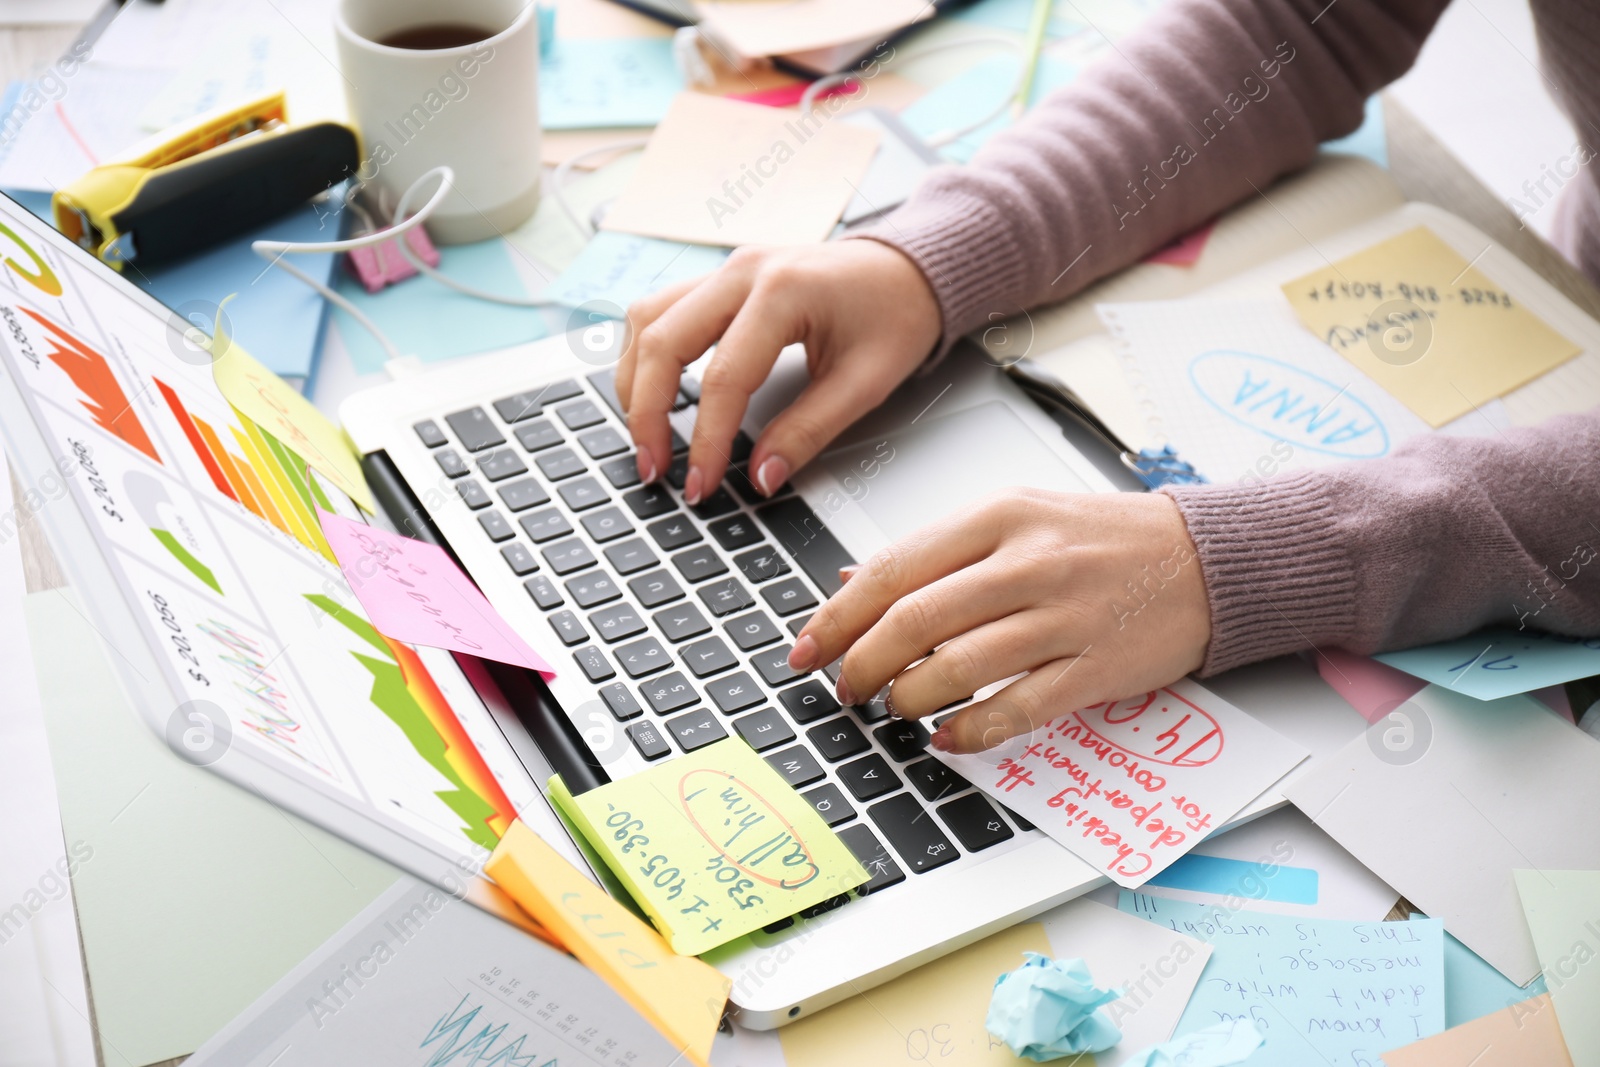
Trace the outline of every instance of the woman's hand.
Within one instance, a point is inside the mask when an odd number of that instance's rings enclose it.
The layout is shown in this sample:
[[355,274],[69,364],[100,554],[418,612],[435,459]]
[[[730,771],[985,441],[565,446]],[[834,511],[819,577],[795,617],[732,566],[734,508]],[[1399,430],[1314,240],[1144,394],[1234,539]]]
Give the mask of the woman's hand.
[[1068,494],[1011,488],[962,515],[930,526],[873,556],[805,625],[789,658],[793,668],[811,670],[844,656],[838,687],[840,703],[858,704],[890,682],[889,707],[902,718],[919,719],[986,686],[1028,671],[1026,675],[960,712],[934,733],[932,743],[943,751],[974,753],[1031,730],[1063,712],[1152,690],[1200,667],[1210,638],[1209,606],[1195,548],[1175,502],[1161,494]]
[[669,415],[683,368],[716,343],[717,349],[701,379],[701,396],[683,493],[691,505],[714,492],[723,477],[732,443],[752,393],[763,383],[785,345],[804,342],[812,381],[788,409],[772,420],[757,440],[750,462],[751,481],[768,496],[846,427],[877,405],[922,362],[941,334],[940,311],[920,270],[903,254],[875,240],[851,240],[803,247],[738,249],[722,268],[703,278],[673,286],[636,303],[627,312],[633,337],[618,367],[615,383],[635,441],[640,477],[650,483],[671,464]]

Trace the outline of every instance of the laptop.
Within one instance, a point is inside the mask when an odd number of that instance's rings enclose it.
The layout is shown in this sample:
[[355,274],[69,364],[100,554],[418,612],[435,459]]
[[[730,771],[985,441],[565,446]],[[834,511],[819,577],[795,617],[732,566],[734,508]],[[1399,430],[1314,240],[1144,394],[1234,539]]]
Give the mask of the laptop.
[[447,548],[499,611],[559,673],[547,685],[534,673],[388,640],[367,622],[319,534],[316,511],[360,516],[352,500],[221,393],[187,323],[9,200],[0,204],[0,426],[22,483],[119,666],[135,707],[177,753],[491,911],[507,904],[476,872],[510,819],[519,817],[580,865],[586,862],[541,793],[552,770],[578,792],[734,736],[747,741],[823,815],[872,876],[863,887],[721,948],[706,958],[733,979],[733,1006],[742,1025],[771,1029],[1103,884],[1101,875],[928,756],[925,726],[889,719],[880,693],[861,707],[839,707],[832,692],[837,666],[800,676],[785,664],[794,636],[817,605],[840,587],[837,569],[1012,482],[1069,491],[1115,491],[1110,453],[1093,458],[976,352],[959,353],[904,387],[768,501],[752,492],[745,467],[755,432],[805,383],[802,353],[791,349],[751,405],[726,483],[692,509],[679,493],[699,395],[692,367],[672,412],[678,459],[661,484],[641,487],[614,390],[611,349],[591,329],[443,365],[352,396],[340,411],[385,524]]

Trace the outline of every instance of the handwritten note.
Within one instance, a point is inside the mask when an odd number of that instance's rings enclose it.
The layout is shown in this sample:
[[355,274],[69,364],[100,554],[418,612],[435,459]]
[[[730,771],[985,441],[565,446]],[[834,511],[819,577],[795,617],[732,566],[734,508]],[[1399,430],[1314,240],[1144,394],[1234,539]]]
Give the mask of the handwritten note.
[[1471,1022],[1391,1051],[1384,1056],[1383,1063],[1389,1067],[1573,1067],[1573,1061],[1565,1045],[1549,994],[1544,994],[1513,1005]]
[[573,955],[597,974],[701,1067],[708,1065],[712,1043],[732,982],[715,969],[694,958],[676,955],[658,934],[593,883],[519,820],[513,823],[484,867],[487,874],[545,929],[555,934]]
[[1373,658],[1413,676],[1483,700],[1490,700],[1600,674],[1600,637],[1578,638],[1537,631],[1495,627],[1448,642],[1377,655]]
[[556,672],[508,625],[443,549],[317,509],[323,533],[349,585],[376,628],[395,640],[456,651],[539,671],[545,678],[553,678]]
[[1304,758],[1306,751],[1187,678],[1168,687],[1136,697],[1060,714],[1033,732],[986,752],[970,755],[934,755],[1122,886],[1132,888],[1171,864]]
[[1181,1033],[1236,1019],[1252,1020],[1266,1037],[1265,1045],[1244,1062],[1253,1067],[1304,1067],[1306,1063],[1377,1064],[1382,1053],[1444,1030],[1443,923],[1435,918],[1396,923],[1361,923],[1282,916],[1187,903],[1122,892],[1118,909],[1211,944],[1214,951],[1177,1029]]
[[544,290],[543,297],[573,308],[593,302],[604,302],[621,312],[638,299],[678,282],[711,272],[725,261],[729,252],[723,249],[603,231],[595,235],[563,273]]
[[1517,889],[1566,1044],[1576,1065],[1600,1064],[1600,1014],[1595,1010],[1600,1004],[1600,870],[1518,870],[1514,872]]
[[539,74],[541,126],[552,130],[652,126],[663,118],[671,98],[685,86],[673,58],[671,38],[646,38],[574,39],[559,37],[552,43],[549,54],[541,59]]
[[868,880],[867,872],[806,801],[742,740],[731,738],[574,797],[557,776],[551,783],[551,795],[680,955],[696,955],[846,892]]
[[1501,286],[1426,227],[1419,226],[1281,286],[1283,292],[1306,328],[1435,428],[1526,383],[1578,354],[1578,346],[1552,329]]

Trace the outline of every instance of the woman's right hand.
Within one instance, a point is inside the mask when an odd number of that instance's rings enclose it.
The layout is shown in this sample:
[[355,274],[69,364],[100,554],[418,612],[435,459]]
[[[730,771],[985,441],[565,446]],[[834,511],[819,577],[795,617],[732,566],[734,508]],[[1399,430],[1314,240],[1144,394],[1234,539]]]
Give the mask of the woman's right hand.
[[803,342],[811,383],[760,433],[750,460],[750,480],[768,496],[855,420],[882,402],[925,358],[941,336],[940,308],[918,266],[897,249],[873,240],[849,240],[801,247],[741,248],[716,272],[669,288],[635,303],[627,312],[633,335],[617,369],[616,386],[635,443],[640,477],[650,483],[672,463],[668,420],[683,369],[716,343],[717,349],[701,378],[701,394],[684,489],[689,505],[714,492],[724,476],[732,443],[753,392],[764,382],[784,346]]

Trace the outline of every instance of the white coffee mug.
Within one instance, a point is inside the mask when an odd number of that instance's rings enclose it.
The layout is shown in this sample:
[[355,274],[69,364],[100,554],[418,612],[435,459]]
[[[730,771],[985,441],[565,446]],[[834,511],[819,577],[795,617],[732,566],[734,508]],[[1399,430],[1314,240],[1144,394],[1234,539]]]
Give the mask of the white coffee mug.
[[[341,0],[335,18],[340,62],[351,118],[361,135],[363,160],[357,178],[376,182],[391,206],[424,172],[444,164],[454,169],[455,189],[426,224],[437,243],[456,244],[482,240],[508,232],[530,217],[538,205],[540,181],[540,134],[538,100],[538,19],[533,0],[453,0],[446,6],[434,0]],[[445,29],[481,28],[482,39],[449,47],[399,47],[382,43],[408,31],[412,40],[448,39]]]

